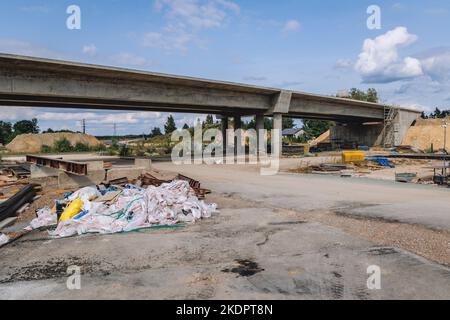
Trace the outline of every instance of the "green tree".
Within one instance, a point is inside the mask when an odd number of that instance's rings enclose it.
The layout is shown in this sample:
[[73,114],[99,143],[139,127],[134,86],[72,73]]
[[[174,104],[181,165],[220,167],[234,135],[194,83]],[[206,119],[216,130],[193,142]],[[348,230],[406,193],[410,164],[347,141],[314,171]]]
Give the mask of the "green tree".
[[14,133],[17,137],[17,135],[26,134],[35,134],[39,133],[38,120],[34,117],[31,121],[29,120],[24,120],[16,122],[13,127],[14,129]]
[[379,102],[378,93],[376,89],[372,88],[370,88],[365,92],[361,90],[356,88],[352,88],[350,91],[350,98],[356,100],[377,103]]
[[7,145],[5,144],[9,143],[13,133],[12,128],[12,124],[8,122],[0,121],[0,144]]
[[162,133],[159,127],[154,127],[156,128],[153,128],[150,134],[150,138],[155,138],[153,137],[161,136],[162,134]]
[[183,130],[187,130],[191,128],[189,126],[186,122],[183,127]]
[[318,137],[330,129],[334,124],[334,123],[330,121],[316,120],[304,120],[303,130],[305,131],[305,134],[308,140],[310,140]]
[[165,129],[165,133],[168,134],[172,134],[177,128],[175,122],[175,121],[172,115],[171,114],[168,118],[166,123],[164,127]]
[[294,125],[294,120],[292,118],[284,117],[283,118],[282,122],[283,130],[286,129],[290,129],[294,128],[295,124]]
[[378,103],[379,101],[378,94],[377,90],[373,88],[369,88],[367,91],[367,101],[369,102]]
[[204,124],[207,125],[214,125],[214,120],[212,115],[207,115],[206,119]]

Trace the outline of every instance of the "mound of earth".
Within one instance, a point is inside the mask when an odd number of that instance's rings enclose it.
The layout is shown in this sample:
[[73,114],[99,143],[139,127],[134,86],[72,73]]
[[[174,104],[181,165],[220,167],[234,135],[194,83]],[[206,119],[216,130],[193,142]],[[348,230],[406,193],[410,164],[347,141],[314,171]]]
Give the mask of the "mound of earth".
[[[444,148],[444,136],[443,119],[420,119],[416,121],[414,126],[410,127],[401,145],[406,145],[415,147],[422,150],[430,150],[432,144],[435,151]],[[450,145],[450,128],[447,128],[447,149]],[[450,123],[450,119],[446,118],[447,122]]]
[[10,152],[15,153],[39,153],[42,149],[43,145],[44,146],[54,147],[55,142],[65,138],[74,146],[78,143],[82,143],[91,147],[95,147],[103,144],[98,139],[93,136],[84,134],[76,133],[47,133],[45,134],[26,134],[18,136],[10,143],[6,147]]

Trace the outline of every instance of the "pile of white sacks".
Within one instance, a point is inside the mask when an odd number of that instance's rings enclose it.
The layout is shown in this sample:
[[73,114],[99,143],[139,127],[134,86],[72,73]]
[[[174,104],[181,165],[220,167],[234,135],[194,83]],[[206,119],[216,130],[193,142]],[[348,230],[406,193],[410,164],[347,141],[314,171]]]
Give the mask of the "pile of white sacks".
[[[196,197],[195,193],[186,181],[177,180],[157,187],[151,186],[146,189],[133,186],[129,186],[121,191],[112,204],[106,204],[95,200],[101,196],[97,188],[91,187],[80,189],[69,197],[68,202],[80,198],[84,203],[79,214],[71,219],[60,222],[57,227],[50,235],[54,237],[65,237],[90,233],[108,234],[133,231],[156,226],[171,226],[181,223],[193,223],[199,219],[208,218],[217,210],[217,204],[207,204]],[[29,228],[34,229],[44,226],[56,224],[56,214],[49,208],[43,208],[38,213],[38,217],[31,224]]]

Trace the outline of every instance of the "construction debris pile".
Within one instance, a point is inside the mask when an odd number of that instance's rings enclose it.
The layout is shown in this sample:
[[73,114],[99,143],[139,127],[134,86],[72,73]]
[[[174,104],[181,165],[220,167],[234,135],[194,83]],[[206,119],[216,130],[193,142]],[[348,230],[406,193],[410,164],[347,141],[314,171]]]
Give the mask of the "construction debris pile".
[[30,176],[30,169],[22,165],[13,164],[5,165],[0,165],[0,187],[4,187],[23,184],[27,184],[26,183],[25,179]]
[[[44,207],[37,210],[35,219],[23,230],[29,232],[36,229],[47,228],[51,237],[58,238],[94,233],[107,234],[129,232],[147,229],[167,227],[180,227],[186,224],[191,224],[201,219],[210,218],[217,210],[217,204],[207,204],[202,199],[211,191],[200,188],[200,182],[180,175],[172,180],[161,180],[147,173],[143,175],[136,180],[130,181],[126,178],[114,180],[100,185],[82,188],[74,192],[65,193],[62,199],[56,200],[53,206]],[[17,194],[20,199],[17,204],[7,203],[0,205],[0,214],[4,210],[8,216],[12,215],[23,202],[31,201],[34,195],[33,186],[28,185]],[[9,242],[7,235],[0,234],[0,246]]]

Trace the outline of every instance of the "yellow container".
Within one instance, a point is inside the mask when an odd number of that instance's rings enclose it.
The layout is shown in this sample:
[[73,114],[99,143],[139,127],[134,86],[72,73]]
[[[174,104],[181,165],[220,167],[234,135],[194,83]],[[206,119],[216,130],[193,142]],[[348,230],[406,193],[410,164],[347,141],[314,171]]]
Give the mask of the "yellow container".
[[343,152],[342,153],[342,162],[344,163],[357,162],[361,162],[365,161],[365,153],[362,151],[345,151]]
[[60,222],[71,219],[75,216],[80,213],[82,206],[83,208],[84,203],[81,199],[77,199],[73,201],[72,201],[62,214],[59,221]]

